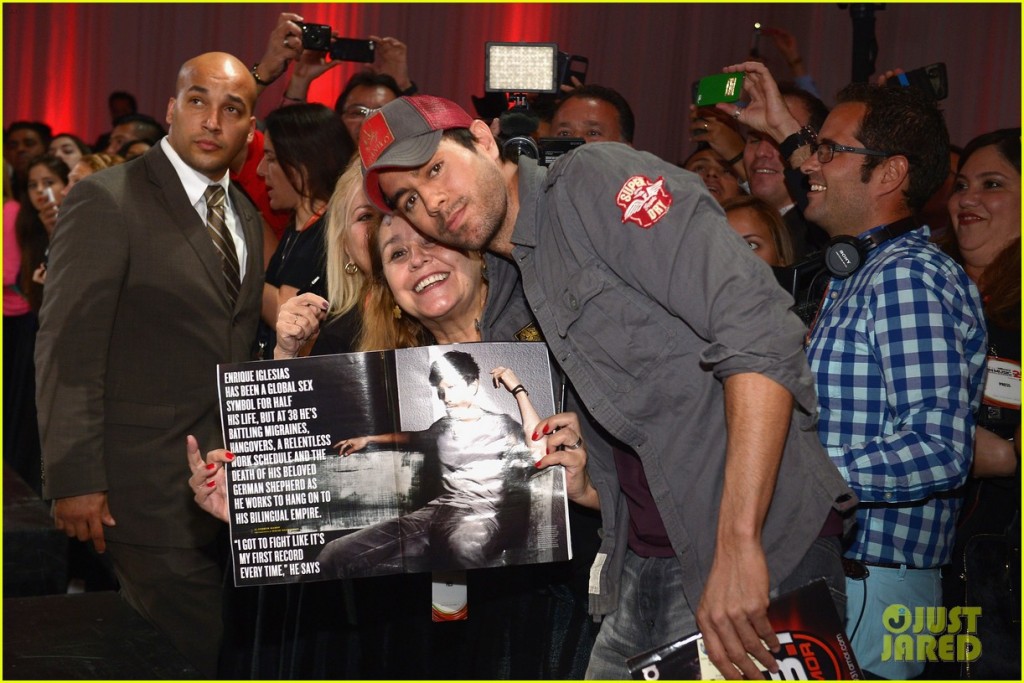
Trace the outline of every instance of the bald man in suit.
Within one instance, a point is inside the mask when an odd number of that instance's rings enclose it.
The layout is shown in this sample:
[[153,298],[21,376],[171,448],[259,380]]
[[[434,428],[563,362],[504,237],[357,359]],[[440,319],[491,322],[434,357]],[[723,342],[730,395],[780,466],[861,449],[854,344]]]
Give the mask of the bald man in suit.
[[[75,187],[64,202],[51,246],[48,276],[36,352],[39,420],[44,462],[44,495],[52,500],[56,527],[110,554],[125,600],[164,631],[205,676],[215,676],[221,632],[222,568],[216,540],[222,524],[193,505],[182,448],[187,434],[195,434],[204,444],[221,441],[217,403],[216,364],[248,360],[256,331],[263,280],[261,223],[254,207],[229,183],[228,165],[253,136],[256,83],[244,63],[226,53],[208,53],[182,65],[167,112],[170,134],[138,160],[90,176]],[[206,204],[220,205],[216,184],[226,190],[227,206],[215,220]]]

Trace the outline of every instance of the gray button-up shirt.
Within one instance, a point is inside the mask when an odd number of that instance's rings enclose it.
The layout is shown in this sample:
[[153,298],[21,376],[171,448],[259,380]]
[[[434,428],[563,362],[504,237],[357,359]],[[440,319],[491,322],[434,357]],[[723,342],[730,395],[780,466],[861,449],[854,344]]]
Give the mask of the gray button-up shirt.
[[[519,162],[519,214],[512,239],[526,297],[555,359],[572,382],[587,409],[606,430],[639,454],[656,504],[686,577],[684,589],[691,605],[698,604],[712,560],[725,467],[727,434],[722,380],[736,373],[760,373],[788,388],[796,403],[773,499],[765,521],[762,538],[773,588],[792,571],[819,533],[829,511],[841,497],[846,508],[855,502],[852,493],[822,450],[815,431],[816,397],[801,343],[806,328],[789,309],[793,302],[776,283],[769,269],[729,227],[722,212],[697,176],[617,142],[583,145],[545,171],[529,160]],[[589,470],[601,497],[604,540],[591,581],[591,608],[598,615],[615,609],[628,520],[610,454],[590,454]]]

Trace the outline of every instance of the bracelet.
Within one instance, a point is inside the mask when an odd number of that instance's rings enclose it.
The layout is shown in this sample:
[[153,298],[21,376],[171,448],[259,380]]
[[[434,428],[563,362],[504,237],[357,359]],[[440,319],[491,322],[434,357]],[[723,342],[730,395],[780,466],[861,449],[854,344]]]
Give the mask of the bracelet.
[[731,159],[725,160],[728,165],[731,166],[742,160],[744,152],[742,151]]
[[251,73],[255,80],[258,85],[267,86],[271,85],[277,78],[273,78],[269,81],[265,81],[260,77],[258,71],[259,61],[252,66]]
[[815,145],[817,142],[817,134],[815,130],[808,125],[803,127],[798,131],[788,136],[779,146],[780,155],[784,160],[788,160],[797,149],[806,145]]
[[524,393],[529,396],[528,392],[522,384],[517,384],[511,391],[512,396],[516,396],[519,393]]

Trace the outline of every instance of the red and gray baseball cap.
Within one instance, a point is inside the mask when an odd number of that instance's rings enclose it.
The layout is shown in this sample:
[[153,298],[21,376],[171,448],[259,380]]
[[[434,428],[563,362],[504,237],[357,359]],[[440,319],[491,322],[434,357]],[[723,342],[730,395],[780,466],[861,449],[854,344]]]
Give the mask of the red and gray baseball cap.
[[362,125],[359,141],[359,148],[366,195],[373,204],[383,211],[390,212],[379,186],[378,173],[383,170],[399,168],[414,168],[425,164],[435,153],[445,130],[470,127],[474,119],[458,105],[447,99],[425,95],[396,98],[368,117]]

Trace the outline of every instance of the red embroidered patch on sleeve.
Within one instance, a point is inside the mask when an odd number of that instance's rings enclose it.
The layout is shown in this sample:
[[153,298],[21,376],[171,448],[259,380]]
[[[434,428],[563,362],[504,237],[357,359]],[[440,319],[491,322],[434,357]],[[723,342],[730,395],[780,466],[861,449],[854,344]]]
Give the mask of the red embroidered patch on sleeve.
[[672,196],[666,188],[664,178],[660,176],[655,182],[644,176],[637,175],[628,179],[619,191],[615,201],[623,211],[622,224],[631,221],[643,228],[647,229],[651,227],[667,213],[673,202]]

